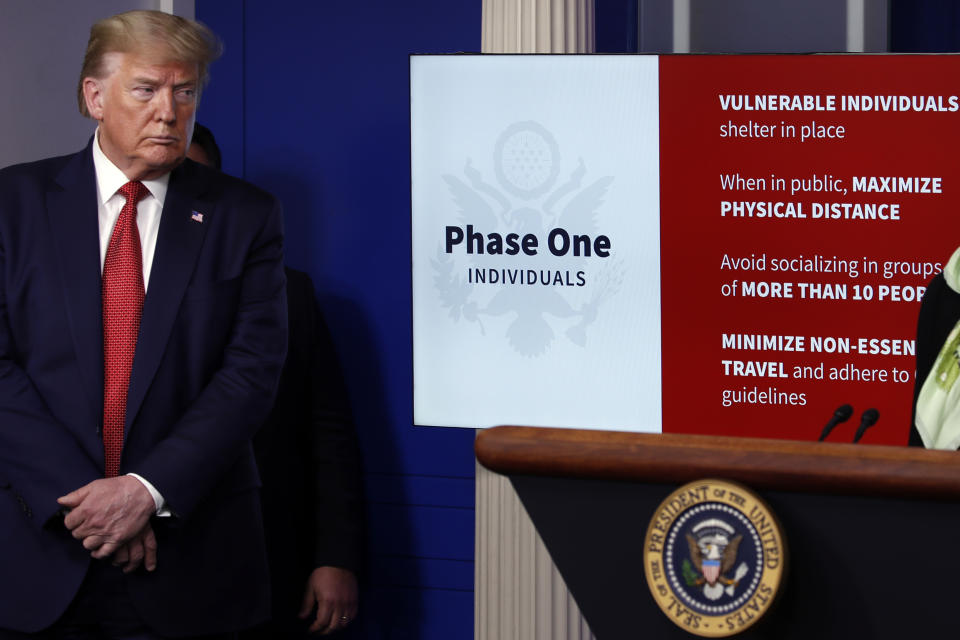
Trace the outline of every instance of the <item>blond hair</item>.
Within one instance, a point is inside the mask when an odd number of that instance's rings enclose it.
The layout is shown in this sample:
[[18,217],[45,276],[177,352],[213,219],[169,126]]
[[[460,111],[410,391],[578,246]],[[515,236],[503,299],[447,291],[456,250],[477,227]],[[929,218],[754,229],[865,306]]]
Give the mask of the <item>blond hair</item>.
[[80,113],[86,117],[90,117],[83,91],[84,79],[90,77],[102,79],[109,73],[105,60],[107,53],[134,53],[141,52],[160,53],[162,62],[171,61],[198,65],[199,75],[198,93],[208,81],[208,65],[221,56],[222,43],[211,30],[201,23],[159,11],[135,10],[100,20],[92,26],[78,85],[78,102]]

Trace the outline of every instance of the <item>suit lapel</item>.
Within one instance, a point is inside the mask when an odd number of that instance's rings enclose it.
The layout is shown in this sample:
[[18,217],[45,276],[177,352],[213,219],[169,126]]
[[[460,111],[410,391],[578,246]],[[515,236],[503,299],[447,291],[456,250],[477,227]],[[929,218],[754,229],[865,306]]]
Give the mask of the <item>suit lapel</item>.
[[[71,158],[56,179],[56,183],[47,194],[46,208],[54,241],[57,251],[54,259],[58,262],[64,290],[63,294],[72,338],[81,375],[83,390],[90,403],[92,415],[98,428],[102,420],[103,384],[102,318],[97,189],[90,145]],[[93,453],[102,459],[102,448],[94,447]]]
[[[191,278],[205,236],[213,206],[210,202],[202,199],[204,189],[195,166],[189,160],[172,172],[161,217],[155,253],[146,295],[127,399],[125,431],[129,429],[138,412],[163,357],[185,291]],[[203,212],[202,222],[194,219],[193,215],[196,211]]]

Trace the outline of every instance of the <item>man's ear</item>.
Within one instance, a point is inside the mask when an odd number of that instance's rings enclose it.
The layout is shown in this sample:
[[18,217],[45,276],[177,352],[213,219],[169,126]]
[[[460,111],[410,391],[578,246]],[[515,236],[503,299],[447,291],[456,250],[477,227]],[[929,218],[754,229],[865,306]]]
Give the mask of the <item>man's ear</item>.
[[103,103],[105,95],[105,81],[90,77],[83,79],[83,92],[87,109],[94,120],[101,121],[103,118]]

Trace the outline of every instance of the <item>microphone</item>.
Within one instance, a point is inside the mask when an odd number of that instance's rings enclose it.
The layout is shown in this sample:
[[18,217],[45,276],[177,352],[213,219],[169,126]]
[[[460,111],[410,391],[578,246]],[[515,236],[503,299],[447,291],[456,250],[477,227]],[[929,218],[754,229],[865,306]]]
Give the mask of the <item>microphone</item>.
[[832,417],[825,426],[818,440],[822,442],[837,425],[846,421],[853,415],[853,407],[849,404],[844,404],[836,409]]
[[873,408],[869,408],[863,412],[860,425],[853,440],[853,443],[857,443],[862,437],[867,429],[875,424],[879,418],[879,413],[877,409]]

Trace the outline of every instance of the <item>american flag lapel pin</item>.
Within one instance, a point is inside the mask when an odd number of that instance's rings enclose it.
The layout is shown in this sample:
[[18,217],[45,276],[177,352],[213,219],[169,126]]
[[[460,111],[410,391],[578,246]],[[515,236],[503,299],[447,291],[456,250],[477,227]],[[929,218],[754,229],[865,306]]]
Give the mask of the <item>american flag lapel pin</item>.
[[191,219],[194,221],[202,224],[203,222],[203,214],[197,211],[192,211],[191,215]]

